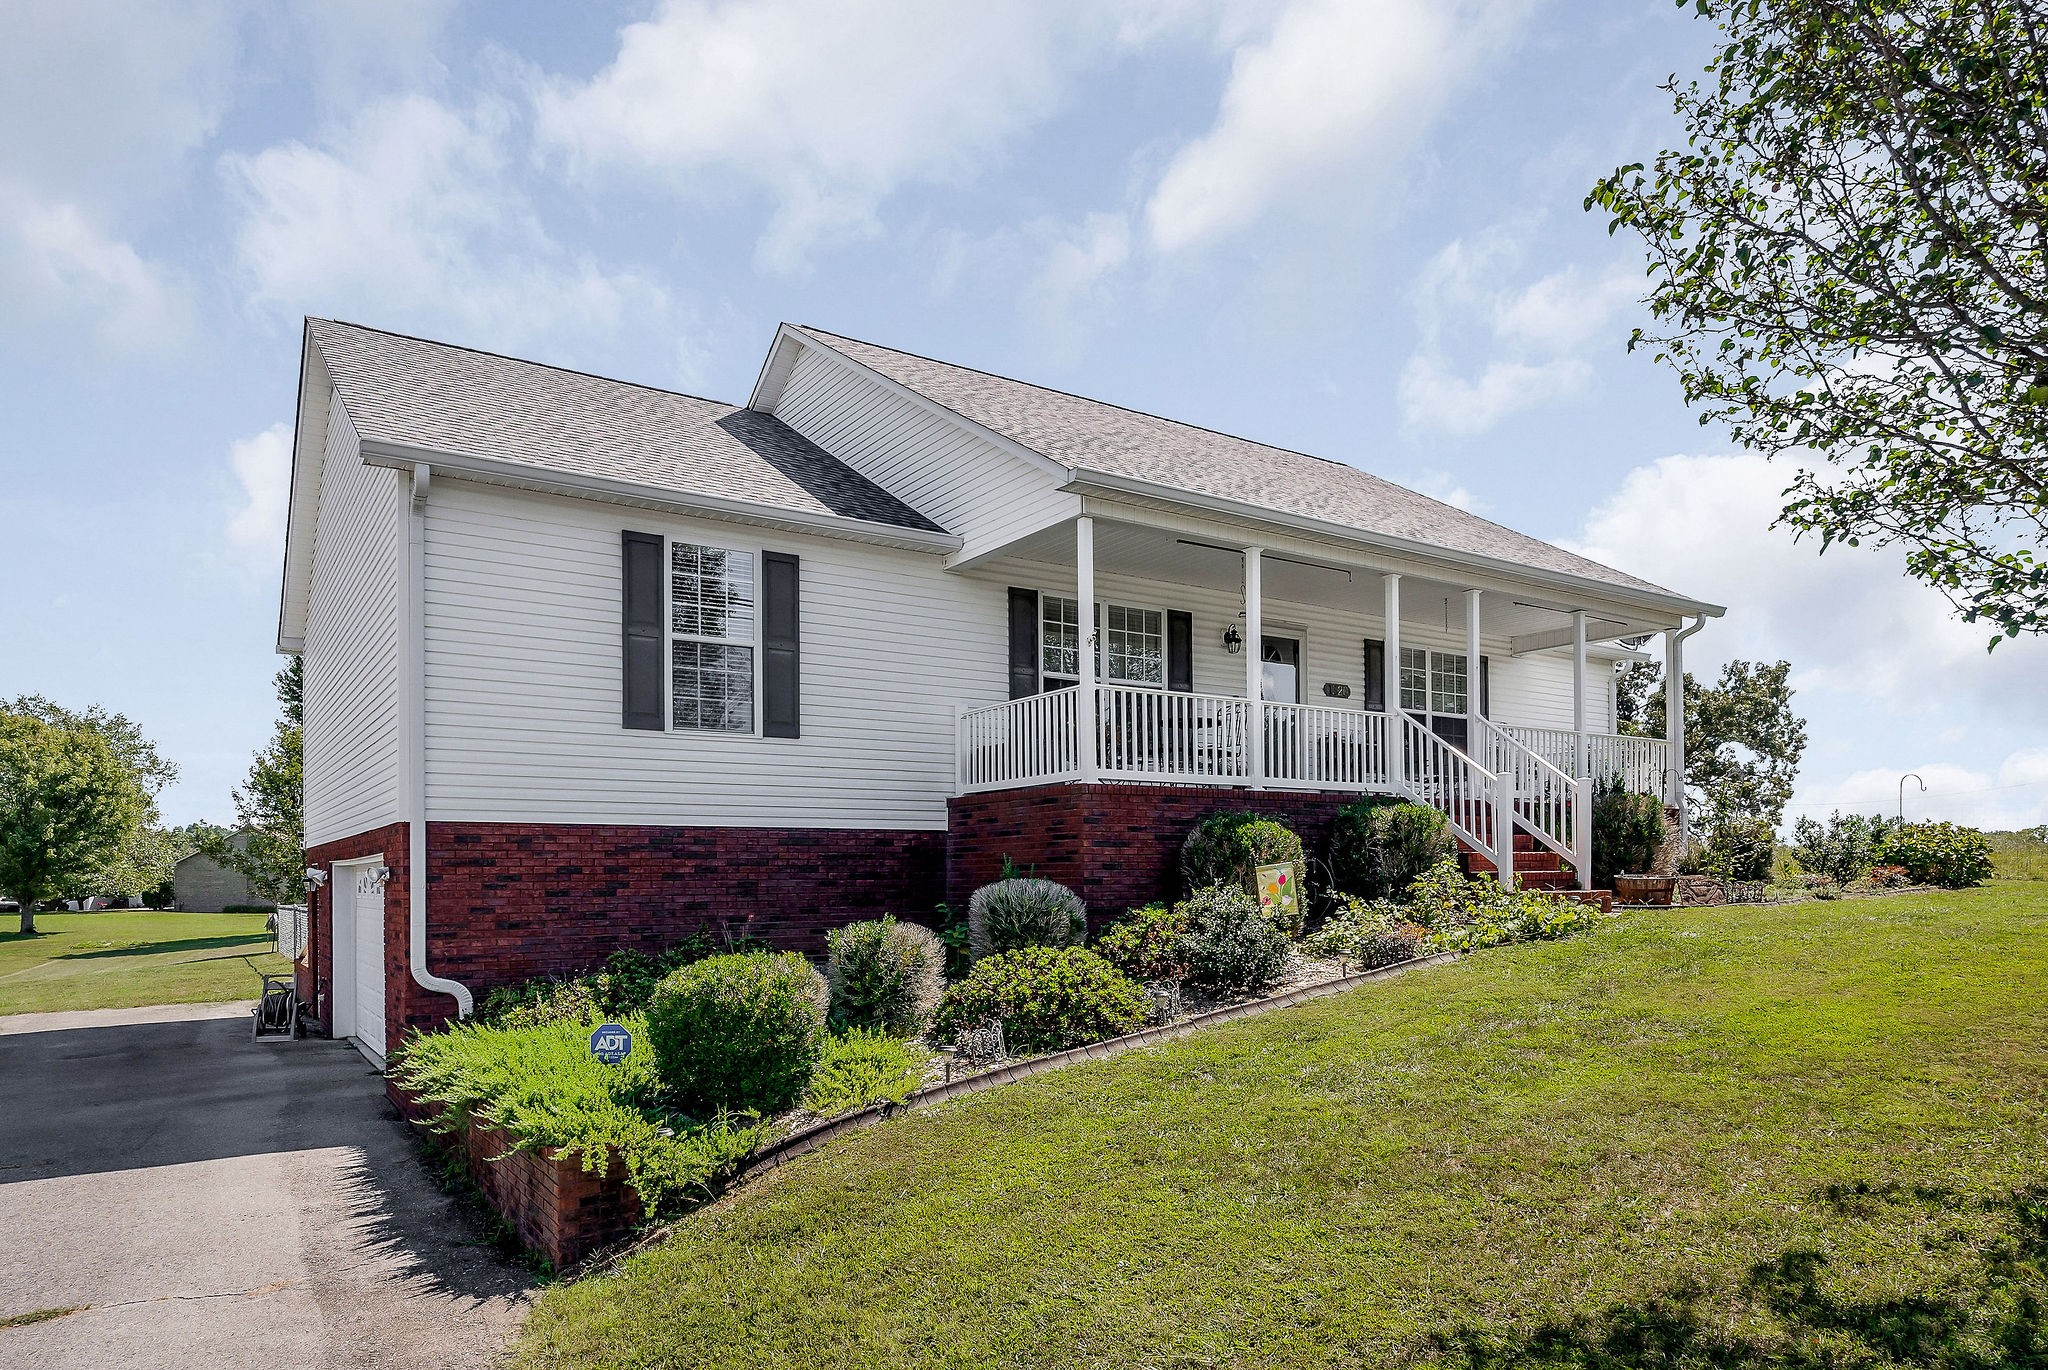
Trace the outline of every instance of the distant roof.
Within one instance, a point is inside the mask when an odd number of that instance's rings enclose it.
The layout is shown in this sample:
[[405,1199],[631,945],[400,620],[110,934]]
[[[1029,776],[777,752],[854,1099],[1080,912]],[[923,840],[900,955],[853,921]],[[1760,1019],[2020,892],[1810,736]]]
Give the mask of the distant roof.
[[523,466],[541,472],[629,481],[657,492],[736,500],[805,516],[829,516],[937,533],[938,525],[769,414],[693,396],[326,319],[308,319],[307,326],[354,426],[364,439]]
[[803,334],[969,420],[1078,473],[1095,473],[1320,521],[1369,533],[1679,599],[1671,591],[1341,463],[804,326]]

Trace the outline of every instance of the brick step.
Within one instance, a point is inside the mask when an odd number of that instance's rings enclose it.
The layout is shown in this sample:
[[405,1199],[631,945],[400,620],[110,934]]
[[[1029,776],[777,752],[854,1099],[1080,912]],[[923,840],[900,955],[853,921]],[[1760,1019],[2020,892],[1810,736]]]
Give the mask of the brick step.
[[[1571,869],[1568,863],[1554,853],[1545,851],[1540,853],[1517,853],[1514,860],[1514,868],[1518,874],[1563,872]],[[1461,860],[1468,874],[1477,873],[1492,873],[1495,869],[1494,863],[1487,857],[1474,853],[1462,853]]]

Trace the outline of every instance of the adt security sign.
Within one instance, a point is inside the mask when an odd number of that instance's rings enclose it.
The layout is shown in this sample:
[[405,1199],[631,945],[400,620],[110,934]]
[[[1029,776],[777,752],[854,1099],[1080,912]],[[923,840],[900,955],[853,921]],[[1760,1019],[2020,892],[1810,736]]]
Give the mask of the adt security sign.
[[591,1034],[590,1049],[593,1056],[608,1065],[618,1065],[629,1055],[632,1049],[632,1039],[629,1031],[618,1024],[602,1024]]

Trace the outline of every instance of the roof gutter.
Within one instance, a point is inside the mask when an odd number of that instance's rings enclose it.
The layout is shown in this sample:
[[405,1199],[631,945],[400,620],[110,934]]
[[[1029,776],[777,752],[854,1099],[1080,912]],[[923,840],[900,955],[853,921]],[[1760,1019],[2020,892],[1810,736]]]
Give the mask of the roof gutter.
[[361,442],[364,463],[403,471],[430,466],[442,474],[485,483],[675,513],[704,516],[918,551],[949,553],[959,550],[963,540],[955,534],[797,510],[783,510],[743,500],[657,489],[616,478],[544,470],[519,463],[438,450],[365,437]]
[[1667,594],[1659,594],[1583,577],[1531,567],[1475,553],[1455,553],[1430,544],[1368,532],[1308,516],[1287,514],[1234,500],[1192,492],[1135,479],[1091,471],[1076,471],[1066,487],[1084,493],[1091,490],[1186,506],[1238,520],[1252,521],[1283,532],[1295,531],[1388,553],[1453,571],[1463,568],[1479,568],[1508,580],[1545,586],[1574,596],[1593,595],[1611,602],[1683,614],[1718,617],[1726,613],[1725,607]]

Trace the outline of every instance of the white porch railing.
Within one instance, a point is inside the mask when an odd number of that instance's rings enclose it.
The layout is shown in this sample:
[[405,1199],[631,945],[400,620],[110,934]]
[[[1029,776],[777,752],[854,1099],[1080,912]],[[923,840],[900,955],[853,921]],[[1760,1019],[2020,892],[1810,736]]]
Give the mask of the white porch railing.
[[1485,768],[1501,776],[1511,789],[1514,822],[1545,846],[1572,863],[1582,888],[1590,888],[1591,858],[1591,781],[1577,779],[1518,740],[1511,730],[1480,719],[1476,753]]
[[1240,698],[1105,685],[1098,689],[1098,719],[1101,735],[1097,759],[1098,775],[1124,779],[1181,782],[1210,780],[1241,781],[1249,776],[1247,761],[1251,722],[1250,701]]
[[1055,690],[959,713],[957,723],[959,783],[963,792],[1014,787],[1076,779],[1080,773],[1077,745],[1076,690]]
[[1402,725],[1402,793],[1438,809],[1446,815],[1454,832],[1469,846],[1487,856],[1504,883],[1513,885],[1513,822],[1510,815],[1511,795],[1505,778],[1490,771],[1406,713],[1398,715]]
[[[1668,798],[1670,791],[1670,744],[1663,739],[1613,734],[1588,733],[1586,775],[1597,782],[1612,776],[1619,777],[1627,789]],[[1576,734],[1568,729],[1504,726],[1500,729],[1550,764],[1570,775],[1576,771]]]
[[1402,789],[1396,752],[1388,738],[1388,715],[1352,709],[1267,703],[1262,706],[1265,741],[1265,784],[1278,788],[1391,791]]

